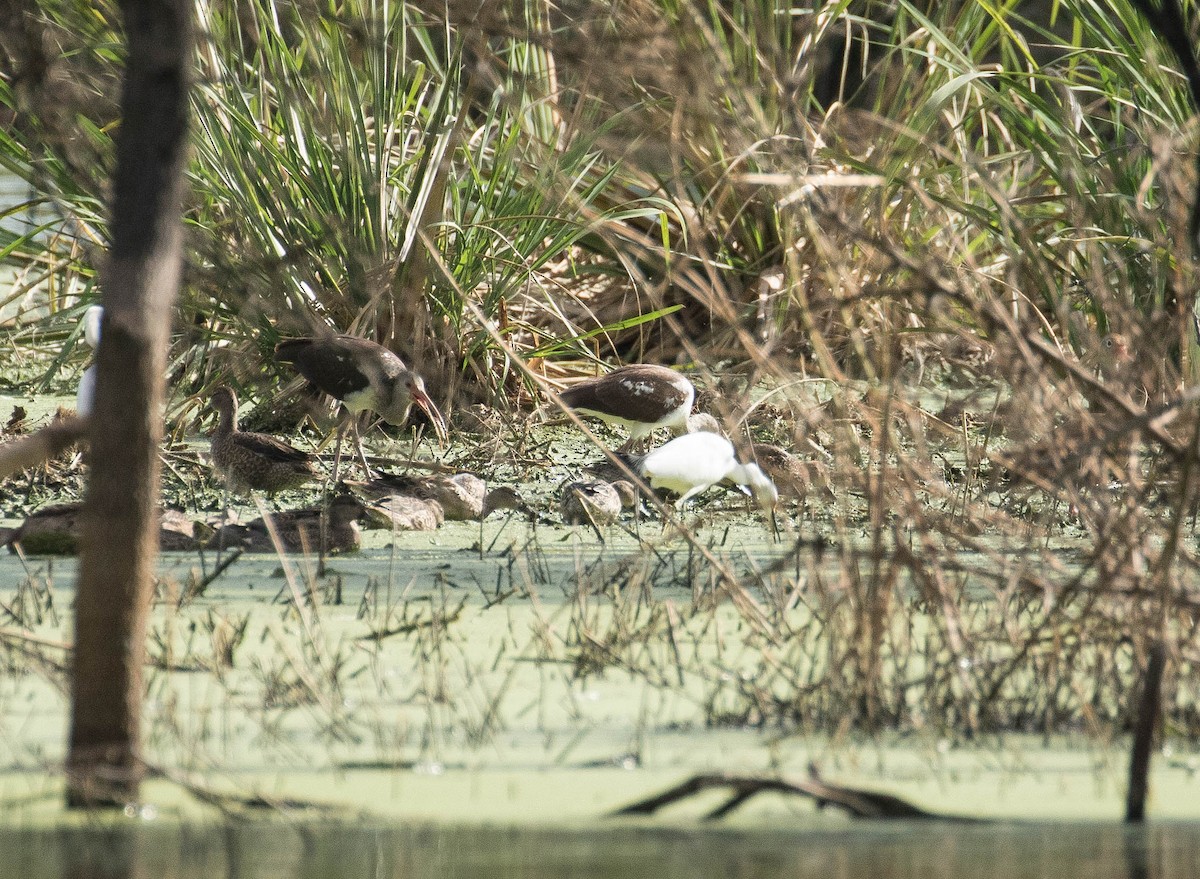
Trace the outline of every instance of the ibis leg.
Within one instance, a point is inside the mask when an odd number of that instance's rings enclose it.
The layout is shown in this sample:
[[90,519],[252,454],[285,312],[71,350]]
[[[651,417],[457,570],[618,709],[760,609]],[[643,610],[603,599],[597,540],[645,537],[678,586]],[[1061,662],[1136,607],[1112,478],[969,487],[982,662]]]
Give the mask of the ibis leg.
[[338,428],[335,450],[335,455],[332,481],[332,485],[336,488],[338,481],[340,469],[340,459],[343,439],[346,428],[346,423],[344,418]]
[[371,470],[365,457],[358,426],[358,420],[356,416],[352,423],[353,433],[359,461],[362,467],[364,475],[366,480],[370,481],[373,477]]

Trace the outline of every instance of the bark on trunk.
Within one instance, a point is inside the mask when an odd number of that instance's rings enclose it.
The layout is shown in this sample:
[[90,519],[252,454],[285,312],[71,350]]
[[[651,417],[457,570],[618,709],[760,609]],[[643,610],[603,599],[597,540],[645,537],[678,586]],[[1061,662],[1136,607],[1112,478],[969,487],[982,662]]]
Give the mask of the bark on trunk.
[[157,550],[156,509],[159,485],[158,449],[162,434],[161,411],[171,308],[178,287],[182,260],[182,200],[191,40],[190,8],[184,0],[121,0],[128,45],[113,197],[110,259],[103,276],[105,316],[97,358],[96,396],[89,426],[92,460],[82,526],[68,764],[68,806],[119,804],[137,800],[142,773],[140,734],[145,631]]

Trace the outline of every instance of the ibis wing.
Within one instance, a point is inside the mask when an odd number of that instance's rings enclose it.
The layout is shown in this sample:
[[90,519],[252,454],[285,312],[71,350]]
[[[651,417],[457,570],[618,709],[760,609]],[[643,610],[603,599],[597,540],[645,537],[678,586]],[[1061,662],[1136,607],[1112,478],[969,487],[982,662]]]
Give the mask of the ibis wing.
[[573,408],[590,410],[618,417],[627,421],[650,424],[658,422],[685,403],[689,398],[687,381],[665,381],[662,375],[648,372],[644,374],[635,368],[631,367],[568,389],[561,394],[564,403]]
[[292,364],[298,373],[321,391],[341,400],[368,387],[370,377],[359,365],[359,359],[355,357],[356,347],[347,340],[339,337],[335,339],[295,339],[282,342],[276,347],[276,354],[279,360]]

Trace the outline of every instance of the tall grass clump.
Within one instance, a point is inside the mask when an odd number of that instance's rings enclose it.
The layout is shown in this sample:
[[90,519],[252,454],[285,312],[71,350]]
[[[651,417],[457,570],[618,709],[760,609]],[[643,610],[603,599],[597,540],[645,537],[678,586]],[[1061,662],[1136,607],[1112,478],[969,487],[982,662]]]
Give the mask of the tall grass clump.
[[[569,129],[553,109],[547,52],[534,43],[514,41],[494,60],[495,82],[464,62],[465,40],[452,28],[407,5],[363,3],[328,15],[264,2],[235,16],[221,6],[204,9],[211,50],[202,54],[203,81],[196,107],[200,131],[194,175],[199,229],[223,231],[198,242],[203,277],[193,300],[204,314],[219,318],[222,339],[256,340],[263,356],[277,333],[323,325],[397,341],[405,353],[446,384],[466,365],[477,376],[491,376],[491,365],[474,362],[490,350],[484,322],[505,323],[513,318],[555,337],[577,333],[559,317],[553,301],[559,290],[544,271],[591,231],[577,216],[603,191],[613,170],[587,142],[588,132]],[[514,339],[529,348],[535,338]],[[256,26],[247,36],[246,18]]]
[[[624,201],[595,208],[595,219],[581,219],[612,177],[613,165],[588,143],[597,133],[561,116],[552,100],[553,77],[546,49],[518,39],[469,68],[461,34],[408,5],[364,2],[331,10],[253,1],[234,5],[197,6],[202,34],[194,106],[195,142],[188,210],[191,256],[182,307],[188,356],[179,363],[194,390],[251,356],[263,360],[280,333],[307,331],[321,325],[391,340],[445,385],[464,367],[484,378],[494,370],[470,361],[489,352],[485,323],[498,321],[520,349],[588,335],[596,326],[581,327],[554,304],[563,257],[610,215],[658,214],[662,206]],[[101,172],[93,180],[74,178],[64,204],[99,203]],[[110,129],[91,125],[100,167],[111,153]],[[32,164],[29,142],[13,147],[13,164]],[[201,356],[197,348],[216,347],[216,357]]]

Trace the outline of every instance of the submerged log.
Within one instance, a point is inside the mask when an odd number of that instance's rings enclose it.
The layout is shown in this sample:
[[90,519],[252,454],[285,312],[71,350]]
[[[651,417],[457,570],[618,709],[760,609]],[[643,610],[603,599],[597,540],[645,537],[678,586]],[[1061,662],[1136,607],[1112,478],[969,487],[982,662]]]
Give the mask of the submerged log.
[[836,806],[856,818],[922,820],[935,820],[976,823],[984,819],[928,811],[891,794],[827,783],[822,780],[814,767],[810,766],[810,778],[791,782],[778,778],[767,778],[721,774],[699,774],[666,791],[616,810],[612,815],[650,815],[663,808],[712,788],[729,788],[733,791],[729,799],[705,816],[705,820],[715,820],[723,817],[758,793],[772,792],[811,798],[821,807]]

